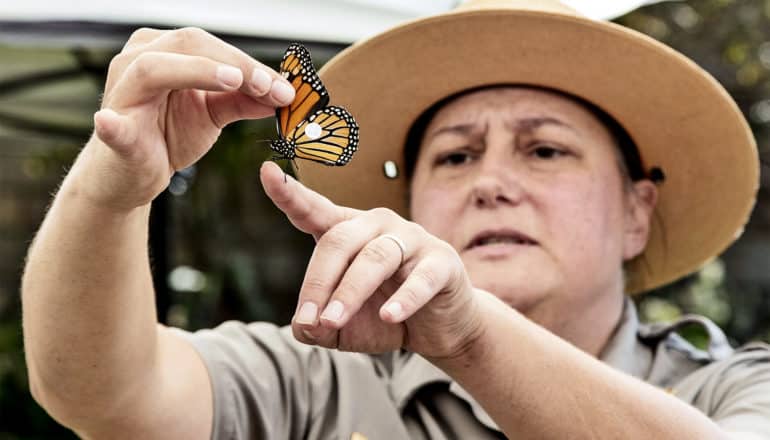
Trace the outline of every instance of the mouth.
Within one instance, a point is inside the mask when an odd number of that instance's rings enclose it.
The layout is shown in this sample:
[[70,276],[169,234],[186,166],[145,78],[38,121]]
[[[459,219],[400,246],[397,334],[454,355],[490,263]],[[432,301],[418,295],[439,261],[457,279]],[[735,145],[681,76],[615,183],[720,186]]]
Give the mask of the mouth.
[[538,244],[535,240],[520,232],[513,230],[492,230],[488,231],[484,231],[474,236],[465,248],[467,250],[479,247],[506,244],[533,246]]

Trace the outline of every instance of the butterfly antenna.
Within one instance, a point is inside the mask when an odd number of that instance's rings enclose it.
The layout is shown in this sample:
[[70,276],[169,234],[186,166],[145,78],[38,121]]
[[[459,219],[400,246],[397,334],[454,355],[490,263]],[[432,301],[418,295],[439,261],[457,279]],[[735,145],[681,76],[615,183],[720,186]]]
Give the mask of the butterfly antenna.
[[[249,130],[247,136],[253,136],[259,134],[264,134],[264,131],[262,130]],[[254,141],[257,142],[269,142],[272,140],[270,139],[258,139]]]

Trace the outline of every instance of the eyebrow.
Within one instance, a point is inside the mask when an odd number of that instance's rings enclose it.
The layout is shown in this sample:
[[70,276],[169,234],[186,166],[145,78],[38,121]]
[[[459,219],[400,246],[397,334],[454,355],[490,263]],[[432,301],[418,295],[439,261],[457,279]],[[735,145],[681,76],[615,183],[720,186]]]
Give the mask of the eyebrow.
[[534,117],[532,118],[516,119],[514,125],[515,129],[522,131],[527,131],[531,132],[544,125],[554,125],[568,129],[574,132],[577,131],[572,126],[558,119],[551,117]]
[[433,138],[441,134],[446,133],[459,134],[463,135],[467,135],[471,133],[476,129],[477,125],[470,123],[468,124],[459,124],[448,126],[442,127],[432,133],[429,134],[428,139]]
[[[516,119],[513,124],[506,124],[506,127],[515,131],[531,132],[545,125],[554,125],[568,129],[574,132],[576,131],[572,126],[558,119],[551,117],[533,117],[529,118]],[[464,135],[468,135],[477,129],[477,125],[472,123],[459,124],[442,127],[430,134],[427,139],[435,137],[440,134],[449,133]]]

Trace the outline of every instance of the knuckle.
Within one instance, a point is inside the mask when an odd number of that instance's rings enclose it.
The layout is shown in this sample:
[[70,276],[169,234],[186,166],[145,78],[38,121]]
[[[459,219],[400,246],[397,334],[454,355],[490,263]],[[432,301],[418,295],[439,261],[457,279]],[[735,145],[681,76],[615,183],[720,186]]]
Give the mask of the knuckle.
[[152,77],[157,58],[154,54],[145,52],[136,57],[131,63],[130,65],[133,75],[139,79],[146,79]]
[[133,31],[130,36],[128,40],[129,43],[140,41],[144,41],[151,37],[151,35],[155,33],[155,30],[147,27],[142,27]]
[[426,287],[430,291],[436,291],[439,287],[439,279],[438,275],[434,270],[426,269],[416,270],[412,273],[416,281],[421,285]]
[[131,56],[126,52],[122,52],[117,54],[111,59],[109,66],[111,68],[115,66],[125,65],[128,62],[133,59],[133,56]]
[[206,32],[199,28],[195,27],[182,27],[184,28],[177,29],[171,32],[170,36],[171,45],[178,49],[185,49],[197,46],[200,41],[205,36]]
[[370,214],[374,216],[386,218],[390,219],[398,215],[392,210],[388,208],[382,207],[378,207],[370,210],[369,211]]
[[334,251],[342,251],[346,246],[348,234],[340,228],[333,228],[328,231],[321,237],[319,241],[318,246],[328,248]]
[[361,257],[368,261],[382,266],[386,265],[389,259],[389,253],[386,249],[381,241],[376,241],[369,244],[362,249],[361,253]]
[[134,60],[136,56],[134,53],[128,52],[121,52],[113,57],[110,62],[108,68],[108,72],[112,74],[119,73],[125,70],[126,66],[130,64]]
[[404,286],[399,295],[399,301],[404,305],[406,309],[414,309],[421,303],[420,299],[420,295],[413,286]]
[[356,302],[352,300],[363,291],[363,284],[357,280],[351,279],[343,279],[334,295],[334,299],[341,301],[344,304],[349,305],[354,302]]
[[319,276],[307,276],[303,283],[303,292],[326,292],[330,291],[333,286],[331,284],[328,280]]

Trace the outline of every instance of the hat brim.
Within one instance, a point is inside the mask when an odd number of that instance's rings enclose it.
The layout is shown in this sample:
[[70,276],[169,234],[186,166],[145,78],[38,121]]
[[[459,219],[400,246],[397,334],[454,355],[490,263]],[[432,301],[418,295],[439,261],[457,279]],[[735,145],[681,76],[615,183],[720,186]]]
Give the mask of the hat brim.
[[[320,72],[333,104],[348,108],[360,125],[360,149],[345,168],[303,163],[297,174],[302,182],[339,204],[362,209],[385,206],[408,217],[408,183],[403,175],[403,150],[407,132],[418,116],[433,104],[457,92],[486,85],[505,84],[535,85],[563,91],[594,103],[616,119],[624,127],[638,147],[645,169],[660,167],[666,178],[659,186],[659,200],[645,253],[626,264],[627,292],[632,294],[663,285],[694,271],[725,249],[742,231],[755,202],[759,169],[755,140],[743,115],[723,87],[692,61],[672,49],[640,33],[618,25],[562,13],[496,8],[448,13],[408,23],[351,46],[329,61]],[[397,179],[387,178],[382,167],[386,161],[395,162],[400,172]]]

